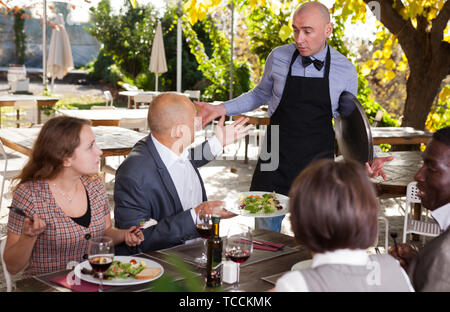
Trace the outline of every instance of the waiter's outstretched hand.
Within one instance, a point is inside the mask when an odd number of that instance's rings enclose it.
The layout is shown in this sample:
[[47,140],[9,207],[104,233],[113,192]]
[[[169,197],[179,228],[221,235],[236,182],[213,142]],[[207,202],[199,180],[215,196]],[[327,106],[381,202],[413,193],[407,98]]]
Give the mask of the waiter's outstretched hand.
[[224,106],[223,104],[215,105],[209,103],[203,102],[194,101],[194,103],[199,110],[198,114],[197,112],[197,117],[201,117],[202,119],[202,127],[203,127],[210,122],[216,118],[223,115],[226,115],[226,111]]
[[388,161],[392,161],[394,158],[393,156],[390,156],[386,157],[375,157],[370,165],[367,161],[365,165],[368,175],[372,178],[377,178],[380,174],[385,181],[387,179],[386,175],[384,171],[384,163]]

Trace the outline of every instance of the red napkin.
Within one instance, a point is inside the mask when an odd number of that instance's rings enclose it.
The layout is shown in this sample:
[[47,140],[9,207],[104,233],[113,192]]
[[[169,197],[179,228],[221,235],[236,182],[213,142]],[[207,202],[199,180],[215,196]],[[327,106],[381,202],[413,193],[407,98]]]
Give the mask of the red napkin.
[[[269,241],[255,240],[258,242],[263,244],[259,244],[254,241],[253,244],[253,248],[256,249],[268,251],[278,251],[279,249],[280,248],[284,246],[284,244],[279,243],[267,242]],[[266,245],[263,245],[264,244]],[[272,246],[274,247],[271,247]]]
[[[67,280],[67,276],[66,275],[62,275],[54,278],[50,280],[50,281],[69,289],[76,292],[97,292],[99,287],[99,285],[84,281],[79,279],[79,283],[71,280],[72,283],[69,284]],[[113,286],[105,286],[104,284],[103,289],[105,290],[110,288]]]
[[[262,245],[255,242],[253,244],[253,248],[256,249],[270,251],[276,251],[280,250],[277,248],[280,248],[284,246],[285,245],[280,243],[276,243],[265,241],[258,240],[256,241],[265,244],[267,245]],[[273,246],[275,247],[270,247]]]

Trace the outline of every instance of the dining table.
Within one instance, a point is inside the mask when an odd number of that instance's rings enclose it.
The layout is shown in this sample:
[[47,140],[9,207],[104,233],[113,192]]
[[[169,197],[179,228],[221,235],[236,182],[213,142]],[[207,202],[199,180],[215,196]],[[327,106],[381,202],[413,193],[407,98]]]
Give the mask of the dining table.
[[42,107],[47,106],[53,106],[59,101],[59,97],[37,96],[33,95],[15,94],[2,94],[0,97],[0,112],[2,107],[7,106],[14,106],[15,101],[36,101],[38,108],[37,123],[40,124],[41,122],[41,115]]
[[[308,260],[312,258],[310,251],[303,246],[296,243],[294,237],[264,229],[255,229],[253,233],[254,240],[259,240],[283,246],[281,250],[272,251],[260,249],[255,249],[247,261],[241,264],[240,273],[240,288],[246,292],[264,292],[274,288],[277,279],[290,270],[295,265],[302,261]],[[197,241],[190,244],[176,246],[171,248],[137,254],[132,256],[153,260],[163,266],[164,276],[173,283],[180,284],[190,282],[185,274],[181,274],[181,268],[171,260],[174,256],[186,266],[191,274],[191,277],[204,286],[203,291],[211,291],[205,285],[205,268],[195,264],[194,257],[200,255],[203,247],[203,241]],[[73,276],[73,270],[68,269],[19,280],[16,284],[16,291],[23,292],[65,292],[76,291],[71,287],[63,284],[60,280],[66,280],[68,274]],[[150,282],[135,285],[117,286],[112,286],[103,290],[107,292],[134,292],[151,291],[158,279]],[[220,290],[226,292],[232,289],[233,284],[222,282]]]
[[[91,127],[96,137],[96,143],[103,153],[101,157],[100,170],[103,171],[111,171],[111,168],[107,167],[105,158],[109,156],[126,156],[130,152],[134,145],[134,144],[147,135],[147,134],[120,127],[106,126],[100,126],[96,127]],[[16,151],[25,155],[30,156],[33,145],[39,133],[40,128],[4,128],[0,130],[0,139],[4,145]]]
[[[156,91],[152,91],[132,90],[127,90],[125,91],[121,91],[120,90],[119,95],[126,96],[127,98],[127,106],[129,109],[133,109],[134,97],[138,95],[148,95],[153,97],[166,92]],[[191,95],[188,93],[184,93],[172,91],[169,91],[180,95],[188,96],[186,97],[190,98]]]
[[91,121],[92,126],[119,126],[120,121],[125,119],[142,120],[147,120],[148,110],[144,109],[127,109],[118,108],[114,109],[79,110],[71,109],[59,109],[56,113],[63,115],[78,118],[86,119]]

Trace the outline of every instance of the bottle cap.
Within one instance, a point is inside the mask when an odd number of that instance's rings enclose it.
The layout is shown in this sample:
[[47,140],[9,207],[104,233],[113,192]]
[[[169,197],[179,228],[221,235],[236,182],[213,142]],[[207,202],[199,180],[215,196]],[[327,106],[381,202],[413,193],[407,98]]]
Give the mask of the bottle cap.
[[210,218],[212,218],[212,222],[215,224],[218,224],[220,221],[220,217],[215,215],[214,215]]

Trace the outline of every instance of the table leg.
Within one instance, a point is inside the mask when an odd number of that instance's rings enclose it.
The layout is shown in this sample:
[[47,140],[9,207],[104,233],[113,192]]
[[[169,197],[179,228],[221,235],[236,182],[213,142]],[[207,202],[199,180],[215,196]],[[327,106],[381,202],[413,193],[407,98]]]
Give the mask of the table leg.
[[[420,203],[416,203],[414,204],[413,215],[413,219],[416,220],[421,220],[422,208]],[[419,241],[420,239],[420,235],[416,234],[412,234],[412,240],[415,241]]]
[[[20,111],[18,108],[16,111],[16,120],[19,121],[20,119]],[[20,126],[19,122],[16,123],[16,128],[19,128]]]
[[248,162],[248,151],[249,139],[249,135],[246,135],[245,138],[245,154],[244,163],[247,164]]
[[38,105],[37,114],[37,124],[41,124],[41,109],[40,105]]

